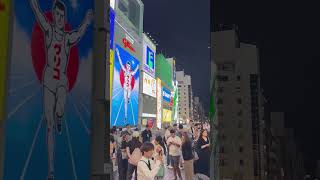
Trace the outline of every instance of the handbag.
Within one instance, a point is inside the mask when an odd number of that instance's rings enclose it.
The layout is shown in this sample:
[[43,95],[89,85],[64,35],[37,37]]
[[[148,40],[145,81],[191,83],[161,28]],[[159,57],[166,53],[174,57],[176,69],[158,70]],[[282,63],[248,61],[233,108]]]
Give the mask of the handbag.
[[160,165],[160,167],[156,176],[157,177],[164,177],[164,165]]

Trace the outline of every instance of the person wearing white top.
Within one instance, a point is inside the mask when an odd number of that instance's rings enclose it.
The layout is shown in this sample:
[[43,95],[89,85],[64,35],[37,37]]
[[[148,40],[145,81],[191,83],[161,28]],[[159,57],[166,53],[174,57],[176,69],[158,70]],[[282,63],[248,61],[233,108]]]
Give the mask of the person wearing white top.
[[143,155],[141,159],[138,163],[137,170],[137,180],[154,180],[156,176],[157,175],[161,165],[163,164],[163,157],[159,155],[154,159],[156,160],[152,160],[152,157],[154,153],[154,146],[152,143],[146,142],[141,147],[141,151]]
[[176,130],[172,130],[174,129],[170,130],[171,136],[168,138],[167,143],[167,144],[169,148],[169,152],[170,160],[172,164],[174,169],[174,175],[176,180],[177,178],[177,173],[179,177],[181,179],[182,179],[181,174],[181,172],[179,168],[179,163],[181,151],[180,150],[182,142],[180,138],[181,137],[176,136],[175,131]]

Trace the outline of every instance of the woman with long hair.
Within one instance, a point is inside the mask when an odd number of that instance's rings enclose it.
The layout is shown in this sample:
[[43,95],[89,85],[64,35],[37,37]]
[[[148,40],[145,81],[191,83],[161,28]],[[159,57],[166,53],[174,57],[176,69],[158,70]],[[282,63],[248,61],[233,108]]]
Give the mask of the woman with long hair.
[[194,158],[192,145],[192,141],[190,140],[189,136],[185,131],[182,135],[182,155],[184,160],[185,174],[185,179],[188,180],[193,180],[194,174],[193,160]]
[[195,172],[201,174],[203,174],[209,177],[210,177],[210,148],[209,150],[210,145],[210,141],[208,137],[208,133],[207,130],[203,129],[202,129],[200,133],[200,136],[197,142],[197,144],[196,146],[199,159],[196,161],[195,166]]
[[126,151],[128,155],[129,162],[128,165],[127,176],[127,180],[131,180],[133,176],[134,171],[135,173],[135,180],[137,180],[137,167],[133,162],[132,164],[131,159],[132,161],[136,159],[137,159],[137,153],[135,153],[133,152],[137,149],[139,153],[141,148],[142,144],[139,139],[140,135],[138,131],[134,131],[132,135],[132,140],[127,144]]
[[[156,158],[157,156],[161,156],[163,158],[162,160],[164,163],[164,156],[166,153],[165,144],[164,146],[163,138],[161,136],[157,136],[155,140],[154,141],[155,150],[154,153],[153,157]],[[161,165],[160,170],[159,168],[159,173],[156,175],[155,180],[159,180],[163,179],[164,175],[164,165]]]

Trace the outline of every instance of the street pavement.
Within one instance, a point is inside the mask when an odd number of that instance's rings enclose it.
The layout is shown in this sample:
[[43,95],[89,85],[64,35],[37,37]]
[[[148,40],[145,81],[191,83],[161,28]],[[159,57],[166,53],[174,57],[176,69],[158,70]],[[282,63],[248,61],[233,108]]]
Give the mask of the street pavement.
[[[165,172],[165,176],[164,176],[163,180],[174,180],[174,174],[173,169],[170,169],[166,168]],[[198,174],[192,179],[197,180],[209,180],[209,178],[202,177],[204,176],[199,174]],[[185,180],[185,174],[184,170],[181,170],[182,174],[182,179]],[[119,177],[117,173],[114,179],[115,180],[119,180]],[[134,178],[131,179],[134,180]]]

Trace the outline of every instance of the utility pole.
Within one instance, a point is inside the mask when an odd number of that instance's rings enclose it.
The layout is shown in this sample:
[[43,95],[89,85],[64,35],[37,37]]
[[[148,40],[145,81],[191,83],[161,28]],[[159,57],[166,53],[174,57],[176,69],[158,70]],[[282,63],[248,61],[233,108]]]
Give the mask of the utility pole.
[[109,11],[110,4],[109,0],[94,0],[95,7],[94,20],[94,49],[93,62],[92,97],[92,122],[91,145],[91,180],[105,180],[109,179],[112,171],[109,154],[109,149],[105,142],[109,142],[109,137],[106,131],[110,129],[110,126],[108,122],[108,117],[110,101],[110,97],[105,95],[105,93],[109,93],[109,73],[107,73],[109,69],[106,64],[109,58],[109,51],[108,53],[109,45],[109,40],[108,36],[109,32]]

